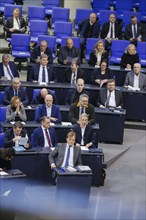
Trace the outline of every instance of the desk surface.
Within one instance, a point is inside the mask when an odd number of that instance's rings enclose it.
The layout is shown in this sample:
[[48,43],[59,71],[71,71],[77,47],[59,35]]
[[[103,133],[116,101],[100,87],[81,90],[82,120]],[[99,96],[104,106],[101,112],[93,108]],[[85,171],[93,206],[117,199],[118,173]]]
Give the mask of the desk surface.
[[54,168],[55,172],[60,176],[88,176],[86,175],[91,176],[92,176],[92,171],[90,172],[82,172],[74,171],[70,171],[66,169],[60,169],[62,168],[58,169],[60,168]]
[[26,174],[25,174],[19,170],[17,169],[13,169],[11,170],[6,170],[5,172],[9,174],[7,175],[0,175],[0,179],[11,179],[18,178],[22,178],[26,177]]

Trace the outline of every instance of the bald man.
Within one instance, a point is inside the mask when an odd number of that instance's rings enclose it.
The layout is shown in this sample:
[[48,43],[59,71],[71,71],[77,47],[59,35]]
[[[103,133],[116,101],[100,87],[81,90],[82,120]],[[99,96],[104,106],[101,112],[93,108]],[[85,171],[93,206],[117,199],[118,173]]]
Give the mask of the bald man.
[[41,117],[46,116],[48,116],[49,117],[51,122],[54,123],[61,123],[62,119],[61,114],[59,107],[53,104],[53,96],[50,94],[49,94],[45,96],[45,104],[42,105],[36,109],[36,114],[35,119],[36,121],[40,121],[41,119]]
[[51,94],[53,97],[53,104],[58,104],[58,102],[57,98],[55,94],[55,91],[53,90],[48,89],[48,90],[45,88],[44,88],[39,91],[41,92],[38,92],[38,93],[34,99],[32,100],[32,104],[44,104],[45,103],[44,99],[47,94]]

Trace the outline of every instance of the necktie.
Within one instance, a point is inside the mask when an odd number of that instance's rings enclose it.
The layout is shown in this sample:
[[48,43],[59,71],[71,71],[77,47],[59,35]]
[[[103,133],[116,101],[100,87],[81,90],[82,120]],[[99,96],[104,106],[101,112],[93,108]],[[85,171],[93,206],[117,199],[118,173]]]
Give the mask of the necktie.
[[136,39],[137,35],[136,29],[136,25],[134,25],[134,39]]
[[52,147],[52,145],[50,135],[48,130],[46,128],[45,130],[46,137],[47,139],[49,148],[50,147]]
[[6,65],[7,71],[7,73],[9,74],[11,81],[13,78],[13,77],[9,69],[8,65]]
[[83,114],[84,112],[84,107],[81,107],[80,114]]
[[111,95],[111,91],[109,91],[109,94],[105,103],[105,107],[108,108],[109,107],[109,103]]
[[76,75],[77,74],[73,73],[72,83],[70,84],[74,84],[72,85],[76,84]]
[[43,67],[42,70],[42,82],[45,82],[46,80],[45,71],[45,67]]
[[20,30],[20,24],[18,18],[16,18],[17,23]]
[[18,96],[18,92],[16,88],[14,91],[14,96]]
[[111,33],[110,38],[113,38],[113,24],[111,24]]
[[69,166],[69,162],[70,152],[70,147],[68,147],[66,158],[65,165],[65,167]]

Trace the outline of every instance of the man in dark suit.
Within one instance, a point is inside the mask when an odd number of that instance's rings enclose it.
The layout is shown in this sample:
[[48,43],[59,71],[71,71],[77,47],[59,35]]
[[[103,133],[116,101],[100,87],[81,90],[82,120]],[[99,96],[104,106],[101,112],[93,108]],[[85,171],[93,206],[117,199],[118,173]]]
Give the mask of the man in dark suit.
[[75,167],[81,164],[82,164],[81,159],[81,148],[75,146],[76,134],[74,131],[70,131],[67,135],[66,142],[67,140],[67,144],[61,144],[56,147],[54,151],[50,152],[49,157],[49,161],[52,169],[56,167],[58,168],[62,167],[66,167],[70,166],[71,167]]
[[100,27],[98,20],[97,22],[97,17],[95,13],[91,13],[89,19],[86,19],[82,21],[79,25],[78,33],[77,33],[80,38],[81,55],[81,59],[85,58],[84,57],[84,49],[86,42],[87,38],[97,38],[99,37]]
[[41,117],[46,116],[48,116],[49,117],[51,122],[56,123],[61,123],[62,119],[61,114],[59,107],[53,104],[53,98],[51,94],[49,94],[45,96],[45,104],[42,105],[38,108],[35,119],[37,120],[35,121],[40,121]]
[[79,98],[79,102],[77,103],[73,103],[70,108],[69,115],[69,121],[74,124],[79,123],[79,118],[82,113],[86,113],[89,117],[89,124],[94,124],[95,122],[95,113],[93,105],[89,104],[89,96],[85,94],[81,94]]
[[66,46],[60,48],[58,55],[58,63],[65,65],[70,64],[73,60],[77,61],[78,64],[80,64],[80,49],[75,47],[74,48],[74,43],[72,39],[71,38],[67,38],[66,42]]
[[116,22],[116,18],[115,14],[110,14],[109,18],[109,22],[107,22],[103,24],[100,36],[102,39],[106,39],[106,45],[107,43],[106,47],[107,47],[111,44],[112,40],[115,40],[122,39],[122,30],[121,25]]
[[95,134],[92,126],[87,123],[89,123],[88,120],[88,115],[85,113],[84,113],[80,115],[79,120],[79,124],[77,124],[74,126],[74,130],[76,133],[76,144],[77,142],[76,146],[81,147],[79,146],[84,146],[88,148],[93,147],[97,147],[97,137],[96,139]]
[[26,90],[25,89],[21,87],[21,83],[19,78],[13,78],[12,83],[13,84],[9,87],[6,87],[4,91],[3,102],[4,105],[9,105],[12,97],[15,96],[21,97],[20,98],[23,105],[27,105],[29,102],[26,92]]
[[[27,134],[26,130],[23,129],[23,126],[21,122],[19,121],[18,121],[12,126],[14,127],[7,130],[6,131],[4,137],[4,147],[6,147],[19,146],[19,142],[21,139],[21,137],[24,137],[29,138],[28,137]],[[31,146],[30,145],[29,139],[28,139],[28,143],[23,147],[27,148]]]
[[131,24],[127,25],[125,29],[124,36],[126,40],[130,40],[132,44],[133,43],[136,44],[138,40],[140,42],[142,41],[146,41],[146,30],[143,25],[144,24],[138,23],[137,17],[134,15],[132,15],[131,18]]
[[54,83],[55,78],[53,70],[49,67],[47,66],[48,62],[48,56],[46,54],[42,54],[40,58],[40,64],[35,64],[32,68],[30,74],[28,72],[28,81],[43,83]]
[[11,80],[15,77],[19,77],[19,74],[17,70],[16,66],[14,62],[10,61],[10,56],[8,54],[4,54],[2,57],[2,62],[0,64],[0,76],[1,80]]
[[45,102],[45,100],[44,99],[47,94],[51,94],[53,97],[53,104],[58,104],[58,102],[57,98],[55,94],[55,91],[53,90],[48,89],[48,90],[45,88],[41,89],[40,91],[32,101],[32,104],[36,104],[34,105],[39,104],[44,104]]
[[4,29],[7,33],[7,38],[11,38],[11,34],[15,33],[15,34],[19,33],[18,34],[22,33],[22,34],[26,32],[26,23],[23,17],[20,16],[20,12],[18,8],[15,8],[13,11],[13,17],[9,18],[8,19],[5,24],[4,27]]
[[89,95],[89,92],[84,89],[84,80],[80,78],[78,80],[77,78],[76,88],[72,89],[69,90],[67,95],[65,99],[65,104],[68,105],[72,105],[70,104],[75,103],[79,102],[79,98],[81,94],[85,94]]
[[146,75],[142,73],[141,72],[141,65],[139,63],[135,63],[134,66],[133,71],[127,73],[124,85],[124,87],[128,88],[130,91],[130,89],[133,90],[146,90]]
[[32,147],[55,147],[56,145],[56,135],[54,127],[51,127],[50,124],[50,118],[46,116],[43,116],[41,119],[41,125],[40,127],[35,129],[33,133],[33,136]]
[[123,104],[123,99],[122,92],[121,92],[117,90],[115,90],[115,80],[113,79],[109,79],[107,82],[107,88],[105,89],[100,90],[99,95],[99,97],[97,103],[98,107],[105,108],[113,107],[116,108],[122,108]]
[[69,83],[73,85],[76,84],[78,78],[83,78],[83,74],[84,74],[83,70],[78,68],[79,67],[76,61],[73,61],[71,64],[70,68],[67,68],[65,71],[65,78],[64,82],[65,82]]
[[33,51],[31,55],[30,60],[32,63],[40,63],[40,58],[42,54],[46,54],[48,57],[48,63],[51,64],[53,63],[53,59],[51,50],[48,46],[47,41],[43,40],[40,42],[40,46],[36,46]]

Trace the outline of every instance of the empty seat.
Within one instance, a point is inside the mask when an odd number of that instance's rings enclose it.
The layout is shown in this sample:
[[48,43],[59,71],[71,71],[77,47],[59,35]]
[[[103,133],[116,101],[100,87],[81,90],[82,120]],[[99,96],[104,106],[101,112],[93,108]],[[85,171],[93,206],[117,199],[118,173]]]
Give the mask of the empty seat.
[[145,67],[146,65],[146,42],[138,42],[137,45],[137,53],[139,54],[140,60],[141,65]]
[[0,107],[0,122],[5,121],[6,121],[6,106],[2,106],[4,107]]
[[28,22],[29,24],[30,20],[44,20],[45,18],[45,7],[41,6],[28,6]]
[[63,36],[67,36],[67,37],[72,35],[72,23],[70,22],[55,22],[54,31],[54,35],[56,38],[56,42],[57,44],[61,44],[62,38]]
[[133,0],[125,0],[127,1],[116,0],[116,7],[117,15],[117,19],[122,20],[123,18],[123,13],[127,11],[131,11],[133,6]]
[[78,8],[76,9],[75,22],[75,30],[78,30],[78,26],[80,22],[81,23],[84,19],[89,19],[89,17],[92,11],[93,13],[93,10],[91,9],[84,9]]
[[0,94],[0,104],[2,104],[3,97],[4,93],[4,91],[1,91]]
[[14,4],[14,0],[0,0],[0,12],[3,12],[3,14],[5,10],[5,6],[8,4]]
[[69,18],[69,15],[70,9],[68,8],[54,7],[52,13],[52,26],[54,29],[54,23],[58,21],[64,22],[68,22]]
[[0,133],[0,148],[4,147],[3,146],[4,140],[4,133]]
[[92,5],[93,11],[97,13],[97,16],[98,18],[100,14],[100,10],[108,10],[110,6],[110,0],[93,0]]
[[47,35],[48,31],[48,23],[47,21],[37,20],[31,20],[30,23],[30,41],[33,42],[37,42],[38,38],[38,35]]
[[52,11],[54,7],[59,7],[60,5],[60,0],[42,0],[42,4],[45,8],[45,13],[46,15],[50,15],[51,16],[52,15]]
[[146,0],[140,0],[139,10],[141,14],[141,20],[142,22],[146,22]]

